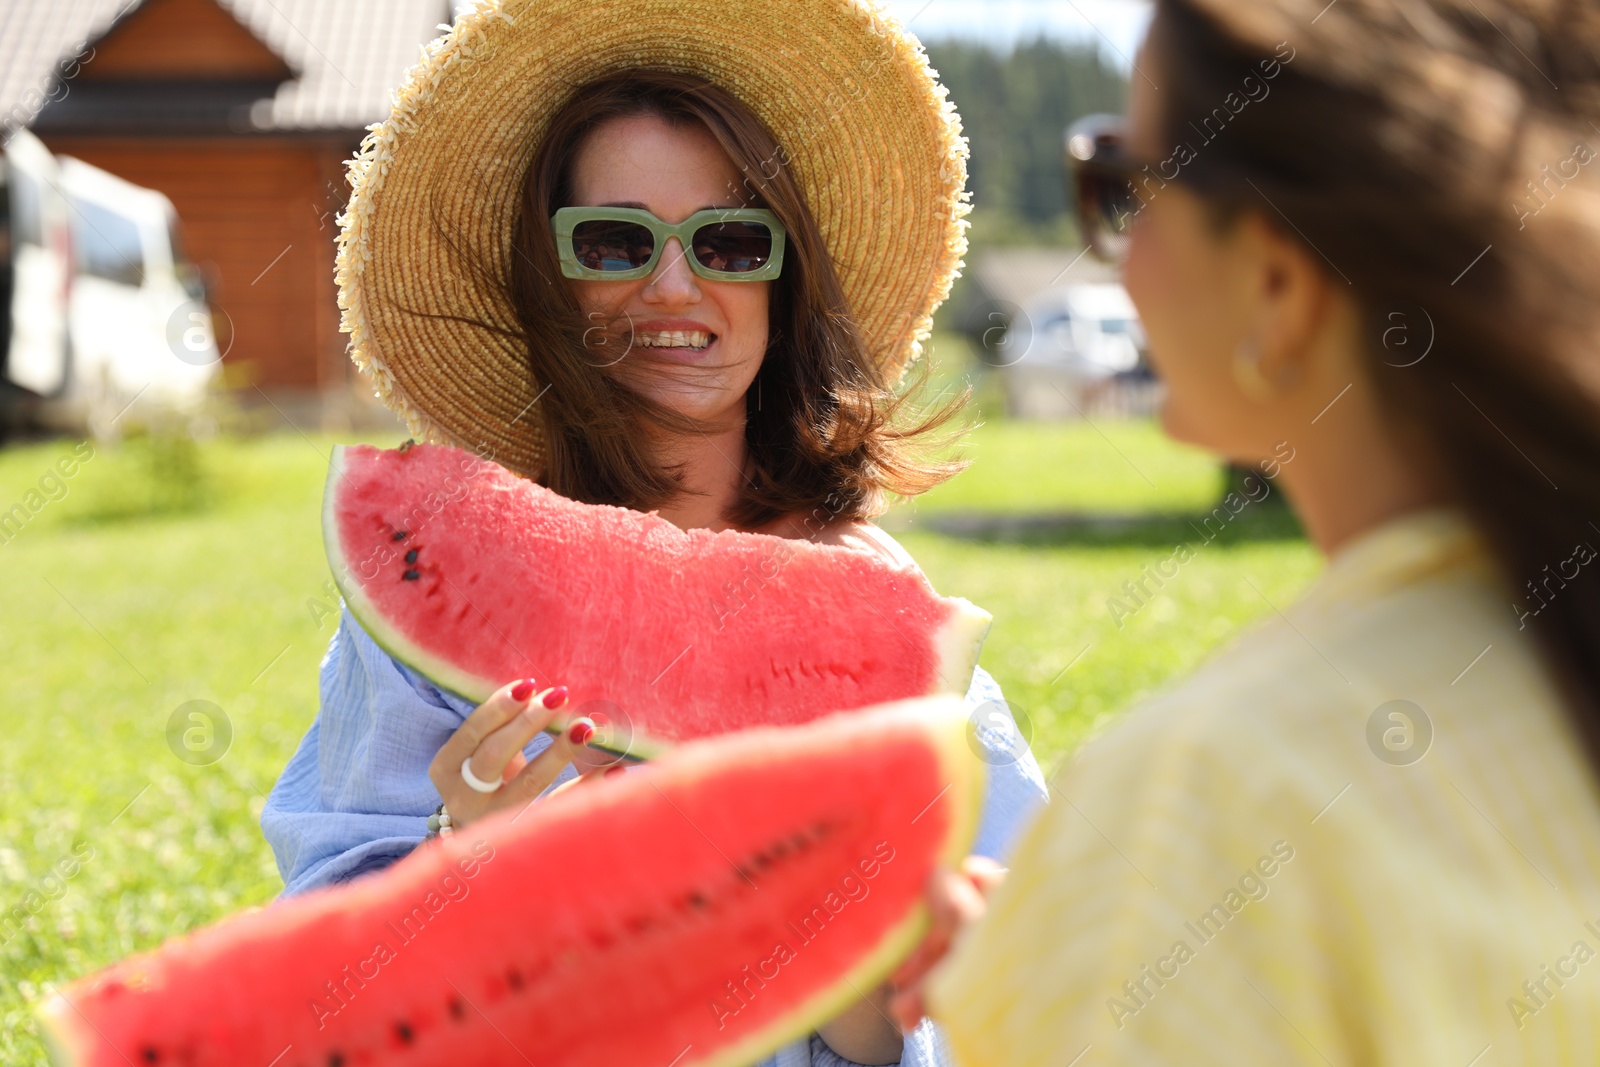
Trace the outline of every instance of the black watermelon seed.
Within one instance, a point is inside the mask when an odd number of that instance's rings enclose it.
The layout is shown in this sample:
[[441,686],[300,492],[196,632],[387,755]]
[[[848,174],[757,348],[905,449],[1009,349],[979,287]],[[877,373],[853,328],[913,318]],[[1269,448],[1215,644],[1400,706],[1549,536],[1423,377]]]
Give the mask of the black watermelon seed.
[[464,1019],[465,1015],[464,1005],[460,999],[452,999],[449,1003],[448,1008],[450,1015],[458,1021]]
[[412,549],[406,554],[405,561],[409,564],[414,564],[417,560],[419,553],[417,549]]
[[407,531],[402,530],[398,530],[392,535],[392,540],[397,542],[406,538],[408,534]]
[[403,575],[403,580],[417,580],[420,576],[419,572],[413,569],[407,569]]
[[688,902],[692,908],[703,909],[708,907],[708,902],[705,896],[698,892],[694,892],[689,895]]
[[145,1063],[156,1063],[159,1059],[159,1053],[154,1047],[146,1046],[142,1051],[141,1056]]
[[401,1042],[407,1044],[411,1043],[414,1038],[412,1030],[406,1022],[398,1022],[395,1027],[396,1035]]
[[334,1051],[329,1054],[327,1062],[328,1067],[343,1067],[345,1061],[343,1056],[339,1051]]
[[513,969],[507,973],[506,979],[509,988],[515,991],[522,989],[524,983],[522,975],[517,970]]

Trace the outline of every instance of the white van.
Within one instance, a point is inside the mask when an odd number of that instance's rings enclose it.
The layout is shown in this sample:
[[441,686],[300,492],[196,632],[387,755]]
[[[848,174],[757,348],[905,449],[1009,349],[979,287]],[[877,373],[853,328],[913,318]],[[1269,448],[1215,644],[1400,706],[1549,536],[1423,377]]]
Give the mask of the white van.
[[1115,387],[1125,384],[1138,388],[1149,386],[1151,375],[1145,355],[1147,342],[1135,308],[1121,284],[1077,284],[1044,291],[1027,302],[1008,327],[1007,350],[1016,353],[1002,369],[1009,414],[1024,418],[1059,418],[1080,415]]
[[180,412],[194,411],[218,374],[220,360],[209,312],[197,271],[183,260],[173,204],[160,192],[140,187],[71,157],[60,157],[61,186],[71,208],[73,275],[66,317],[72,353],[72,381],[68,391],[96,433],[111,432],[104,424],[132,406]]
[[56,159],[38,139],[26,130],[17,130],[7,142],[0,174],[0,214],[0,313],[6,316],[0,335],[5,403],[0,419],[6,422],[27,421],[39,401],[63,397],[71,380],[67,325],[67,307],[70,285],[70,208],[60,186],[60,169]]
[[1048,290],[1028,301],[1018,326],[1022,362],[1061,368],[1080,381],[1097,381],[1138,370],[1145,342],[1136,311],[1125,289],[1120,284],[1083,284]]

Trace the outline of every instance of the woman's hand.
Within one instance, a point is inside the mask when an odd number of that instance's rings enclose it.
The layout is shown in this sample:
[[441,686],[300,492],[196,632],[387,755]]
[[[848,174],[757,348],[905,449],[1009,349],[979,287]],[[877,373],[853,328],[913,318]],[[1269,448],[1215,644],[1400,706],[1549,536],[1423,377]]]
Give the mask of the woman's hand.
[[[562,686],[535,693],[535,682],[524,680],[503,687],[473,711],[438,752],[428,771],[450,815],[453,826],[459,828],[502,809],[524,806],[544,791],[592,738],[595,728],[587,719],[579,719],[530,761],[521,752],[531,739],[546,728],[566,701],[568,691]],[[503,781],[500,790],[485,794],[472,789],[462,775],[463,761],[470,759],[470,771],[482,782]]]
[[924,984],[927,975],[947,954],[955,938],[982,917],[986,909],[986,898],[1004,878],[1005,870],[993,861],[982,856],[969,856],[962,864],[960,872],[941,868],[930,879],[924,896],[931,914],[930,928],[922,943],[890,979],[894,992],[889,1001],[890,1014],[905,1033],[911,1031],[925,1015]]

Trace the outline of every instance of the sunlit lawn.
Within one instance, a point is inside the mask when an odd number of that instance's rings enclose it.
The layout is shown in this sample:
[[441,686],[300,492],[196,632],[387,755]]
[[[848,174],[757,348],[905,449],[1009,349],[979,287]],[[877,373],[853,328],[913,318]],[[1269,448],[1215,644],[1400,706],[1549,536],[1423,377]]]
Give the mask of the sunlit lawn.
[[[263,798],[316,711],[316,668],[333,628],[317,517],[329,439],[288,434],[209,442],[194,452],[104,446],[66,482],[66,496],[47,504],[0,552],[0,647],[5,648],[5,742],[0,747],[0,906],[12,920],[0,928],[0,1064],[43,1063],[26,1007],[53,984],[276,893],[282,886],[256,824]],[[1213,462],[1167,444],[1149,424],[1039,426],[997,423],[981,427],[968,445],[975,462],[968,474],[891,517],[891,525],[941,591],[973,599],[997,617],[983,660],[1031,723],[1040,757],[1054,762],[1098,722],[1131,699],[1188,668],[1250,620],[1291,598],[1316,569],[1314,556],[1282,514],[1255,505],[1120,627],[1106,603],[1183,540],[1200,540],[1182,516],[1210,510],[1222,483]],[[933,529],[973,514],[1059,514],[1087,511],[1151,517],[1112,527],[1067,524],[1001,543],[981,529],[957,538]],[[192,700],[220,707],[233,733],[225,755],[209,765],[190,765],[182,734],[168,741],[173,712]],[[0,510],[20,501],[73,442],[0,450]]]

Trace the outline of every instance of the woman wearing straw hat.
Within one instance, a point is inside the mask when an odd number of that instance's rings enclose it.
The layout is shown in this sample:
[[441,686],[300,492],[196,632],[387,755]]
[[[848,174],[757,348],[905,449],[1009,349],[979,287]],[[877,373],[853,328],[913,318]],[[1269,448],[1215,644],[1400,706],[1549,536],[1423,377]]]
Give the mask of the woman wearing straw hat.
[[[1600,226],[1600,3],[1533,4],[1495,0],[1161,0],[1132,87],[1127,132],[1096,122],[1069,139],[1086,233],[1124,268],[1168,392],[1162,419],[1171,434],[1248,463],[1287,440],[1296,451],[1280,478],[1329,567],[1298,603],[1271,607],[1262,626],[1085,747],[1055,781],[1060,797],[1017,843],[1004,881],[925,990],[964,1067],[1060,1064],[1594,1065],[1600,1054]],[[959,916],[975,917],[994,870],[936,881],[945,925],[904,979],[941,949]],[[916,992],[899,1005],[921,1017]]]
[[[433,45],[352,167],[353,193],[340,236],[339,292],[354,359],[417,437],[470,448],[578,500],[656,510],[681,527],[737,528],[845,545],[914,566],[901,548],[868,521],[883,510],[886,493],[917,494],[956,472],[954,466],[923,461],[914,447],[954,409],[907,427],[893,388],[917,354],[965,252],[965,138],[917,43],[867,0],[685,0],[672,4],[583,0],[483,1]],[[291,894],[387,865],[423,840],[425,819],[461,826],[574,778],[572,762],[588,738],[583,725],[551,744],[542,732],[564,694],[514,680],[476,709],[388,657],[346,612],[322,666],[322,710],[271,795],[261,819]],[[991,678],[977,670],[968,696],[994,771],[977,850],[998,857],[1027,810],[1045,795],[1041,778]],[[936,1033],[926,1024],[901,1037],[876,991],[777,1063],[938,1063]]]

